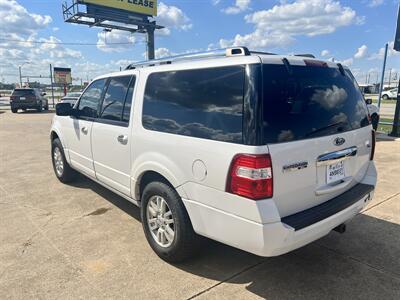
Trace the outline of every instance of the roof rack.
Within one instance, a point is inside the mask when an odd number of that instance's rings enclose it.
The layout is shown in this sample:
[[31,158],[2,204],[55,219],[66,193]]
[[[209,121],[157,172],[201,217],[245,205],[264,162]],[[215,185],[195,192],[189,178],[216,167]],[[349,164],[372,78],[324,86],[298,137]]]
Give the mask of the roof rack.
[[313,58],[317,58],[312,54],[296,54],[294,56],[302,57]]
[[266,55],[278,55],[274,53],[273,53],[258,51],[250,51],[251,54]]
[[161,59],[149,60],[130,64],[125,70],[129,70],[157,65],[170,64],[173,62],[179,61],[208,58],[219,57],[245,56],[251,55],[250,51],[245,47],[229,47],[231,48],[220,49],[202,52],[193,53],[167,57]]

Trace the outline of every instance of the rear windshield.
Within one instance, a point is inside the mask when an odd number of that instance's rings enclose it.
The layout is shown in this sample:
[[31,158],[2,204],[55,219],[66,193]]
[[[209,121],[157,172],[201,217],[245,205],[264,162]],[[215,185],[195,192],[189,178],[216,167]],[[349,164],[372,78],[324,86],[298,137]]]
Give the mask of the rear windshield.
[[34,95],[34,90],[30,89],[17,89],[13,91],[12,96],[19,96],[30,95]]
[[349,72],[342,74],[338,68],[334,68],[318,66],[294,66],[276,65],[263,65],[263,135],[264,143],[277,143],[326,136],[357,129],[369,125],[368,115],[365,102],[356,82]]

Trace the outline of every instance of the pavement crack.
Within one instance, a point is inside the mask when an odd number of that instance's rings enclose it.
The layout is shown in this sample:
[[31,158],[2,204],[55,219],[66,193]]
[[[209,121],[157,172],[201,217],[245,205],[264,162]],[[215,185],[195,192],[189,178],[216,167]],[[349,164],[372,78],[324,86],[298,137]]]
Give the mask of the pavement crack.
[[384,203],[400,195],[400,192],[399,192],[395,194],[371,206],[361,211],[361,213],[363,213],[372,209],[373,208],[374,208],[379,205]]
[[388,275],[397,279],[400,280],[400,274],[394,272],[388,271],[385,269],[381,267],[375,266],[366,262],[362,260],[346,254],[342,252],[337,250],[318,243],[315,245],[317,245],[332,252],[345,258],[356,262],[368,267],[374,270],[384,274]]
[[201,295],[206,293],[212,289],[220,285],[233,279],[238,276],[243,274],[252,269],[264,263],[265,261],[265,259],[262,260],[254,264],[247,267],[236,273],[217,283],[204,290],[201,291],[196,294],[191,296],[192,297],[187,298],[187,300],[195,299]]

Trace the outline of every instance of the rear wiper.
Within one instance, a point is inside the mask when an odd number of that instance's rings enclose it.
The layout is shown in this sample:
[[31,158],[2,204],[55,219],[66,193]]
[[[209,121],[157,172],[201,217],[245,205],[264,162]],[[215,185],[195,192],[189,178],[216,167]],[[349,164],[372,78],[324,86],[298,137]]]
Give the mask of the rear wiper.
[[[346,122],[340,121],[341,122],[334,123],[324,127],[314,130],[309,133],[308,133],[304,136],[308,137],[315,134],[316,133],[323,131],[324,131],[333,127],[336,127],[337,126],[346,124]],[[339,129],[338,127],[337,131],[341,131],[339,126]]]

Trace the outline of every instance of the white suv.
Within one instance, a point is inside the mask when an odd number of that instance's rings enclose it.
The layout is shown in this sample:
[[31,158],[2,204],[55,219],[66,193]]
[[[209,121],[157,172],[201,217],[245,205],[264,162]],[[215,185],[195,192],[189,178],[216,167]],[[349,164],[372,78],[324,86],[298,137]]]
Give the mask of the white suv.
[[99,77],[88,86],[74,107],[67,104],[58,104],[51,131],[52,157],[56,176],[63,182],[71,181],[78,171],[137,205],[141,207],[142,223],[147,240],[155,252],[163,259],[172,262],[183,260],[198,250],[201,235],[261,256],[276,256],[298,248],[324,236],[334,229],[343,231],[344,223],[360,212],[373,196],[377,175],[373,160],[375,139],[365,102],[354,78],[348,69],[339,64],[317,60],[306,56],[281,56],[249,51],[245,48],[239,47],[218,51],[157,60],[129,66],[127,70]]

